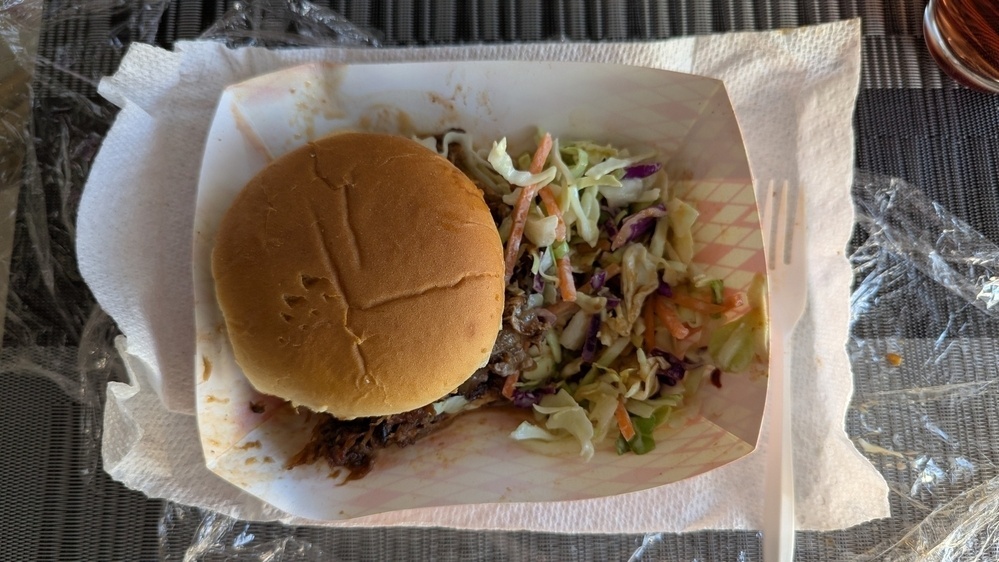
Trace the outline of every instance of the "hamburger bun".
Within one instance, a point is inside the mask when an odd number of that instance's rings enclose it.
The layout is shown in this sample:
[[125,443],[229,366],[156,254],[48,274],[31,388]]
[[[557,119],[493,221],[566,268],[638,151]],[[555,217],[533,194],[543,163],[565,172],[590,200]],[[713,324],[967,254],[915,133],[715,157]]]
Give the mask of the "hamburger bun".
[[211,259],[216,293],[236,360],[251,383],[260,391],[341,419],[395,414],[427,405],[450,393],[487,362],[501,324],[504,301],[504,264],[502,242],[481,192],[449,161],[414,141],[399,136],[351,132],[323,138],[279,158],[253,178],[239,194],[221,222]]

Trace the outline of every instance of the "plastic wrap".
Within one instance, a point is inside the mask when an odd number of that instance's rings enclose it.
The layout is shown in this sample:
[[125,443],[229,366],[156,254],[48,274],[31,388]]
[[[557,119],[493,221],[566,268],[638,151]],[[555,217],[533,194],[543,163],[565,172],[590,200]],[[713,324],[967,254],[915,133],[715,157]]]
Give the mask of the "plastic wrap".
[[[936,335],[945,339],[965,335],[965,330],[950,321],[952,313],[968,304],[995,318],[999,316],[999,248],[938,204],[927,200],[919,189],[895,178],[882,178],[861,172],[856,175],[855,201],[859,209],[858,221],[869,237],[852,256],[857,274],[863,278],[853,294],[852,311],[858,328],[870,330],[877,321],[891,321],[893,317],[885,314],[885,303],[905,307],[904,299],[885,299],[904,286],[894,285],[899,282],[914,283],[919,282],[911,274],[918,272],[948,290],[955,299],[942,302],[935,298],[923,301],[927,322],[948,319],[947,331]],[[906,269],[906,275],[899,275],[899,268]],[[938,296],[931,291],[927,295]]]
[[993,461],[999,426],[993,419],[997,392],[995,370],[999,347],[993,337],[999,327],[999,307],[995,306],[996,275],[999,271],[999,247],[904,180],[857,172],[853,191],[862,240],[851,256],[857,280],[851,303],[852,327],[849,348],[858,383],[848,425],[859,449],[877,462],[893,491],[892,514],[913,521],[871,550],[844,554],[842,559],[899,560],[994,560],[999,550],[996,524],[999,519],[999,471]]
[[[109,318],[94,306],[77,272],[73,250],[76,206],[89,165],[113,116],[110,105],[84,93],[83,83],[93,82],[74,72],[75,89],[56,83],[57,75],[68,73],[69,57],[56,58],[38,48],[44,35],[42,2],[0,2],[0,42],[2,75],[0,93],[0,135],[4,149],[0,158],[0,207],[4,215],[0,222],[0,260],[3,264],[0,293],[6,303],[0,374],[42,378],[57,386],[80,408],[81,476],[85,485],[90,485],[99,468],[101,406],[107,379],[118,376],[118,354],[106,344],[114,328]],[[55,5],[48,7],[46,22],[57,25],[79,19],[79,13],[68,14]],[[113,45],[113,33],[104,45]]]
[[201,38],[222,41],[231,47],[260,46],[271,48],[333,46],[342,45],[375,47],[380,45],[380,34],[373,30],[362,30],[332,10],[302,0],[260,0],[252,2],[236,2],[225,15],[202,34]]
[[[991,560],[999,556],[999,471],[990,459],[999,443],[994,374],[999,345],[987,337],[999,328],[999,248],[904,181],[858,173],[854,194],[858,210],[858,243],[851,257],[856,273],[849,351],[856,375],[856,395],[846,424],[859,449],[879,467],[892,489],[893,520],[838,533],[800,533],[799,554],[821,543],[825,559],[918,560]],[[131,41],[157,42],[168,1],[48,2],[26,0],[0,3],[0,41],[10,52],[15,75],[34,88],[7,88],[17,80],[4,80],[4,107],[31,107],[32,120],[12,110],[2,114],[4,144],[25,149],[0,156],[0,196],[18,193],[0,373],[4,376],[41,377],[57,385],[83,413],[76,425],[84,486],[92,486],[99,467],[101,407],[106,382],[123,379],[123,369],[112,342],[118,331],[108,317],[96,308],[77,272],[73,253],[75,210],[89,164],[116,112],[94,92],[97,79],[109,73]],[[164,503],[158,529],[160,557],[171,560],[180,551],[190,560],[315,560],[345,557],[429,557],[444,559],[540,558],[758,560],[759,538],[754,532],[604,537],[393,529],[322,529],[246,523],[184,506]],[[204,36],[230,44],[281,47],[327,45],[378,46],[379,34],[358,28],[331,10],[296,0],[235,3]],[[86,21],[111,22],[90,31],[83,52],[58,45],[63,35]],[[407,541],[417,533],[441,532],[442,546],[419,552],[406,551]],[[849,539],[867,533],[879,540]],[[41,32],[44,48],[34,53]]]

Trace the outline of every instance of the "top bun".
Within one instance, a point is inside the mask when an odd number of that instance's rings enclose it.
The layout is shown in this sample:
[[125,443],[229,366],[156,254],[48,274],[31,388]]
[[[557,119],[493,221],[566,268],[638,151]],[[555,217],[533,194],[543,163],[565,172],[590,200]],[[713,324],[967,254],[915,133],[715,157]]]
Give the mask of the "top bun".
[[501,240],[481,192],[449,161],[411,139],[384,134],[342,133],[315,141],[274,161],[246,185],[222,220],[211,259],[216,292],[237,362],[257,390],[342,419],[395,414],[427,405],[453,391],[487,361],[500,328],[504,301],[504,260]]

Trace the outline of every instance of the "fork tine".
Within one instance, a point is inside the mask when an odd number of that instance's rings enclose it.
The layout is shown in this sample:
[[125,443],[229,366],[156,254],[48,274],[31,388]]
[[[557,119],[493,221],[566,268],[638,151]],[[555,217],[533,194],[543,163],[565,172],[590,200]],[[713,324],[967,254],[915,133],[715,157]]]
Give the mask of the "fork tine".
[[787,223],[788,206],[787,199],[789,190],[786,180],[778,187],[774,187],[771,199],[771,209],[769,213],[770,222],[766,227],[770,233],[770,241],[768,245],[769,255],[769,265],[771,270],[775,270],[782,264],[787,263],[787,253],[786,242],[788,238]]
[[761,224],[764,228],[770,224],[770,212],[772,196],[772,192],[774,191],[774,181],[770,180],[768,186],[762,190],[761,196],[762,196],[758,202]]
[[760,214],[761,226],[763,234],[768,266],[772,270],[775,266],[773,258],[776,247],[774,244],[774,232],[776,224],[773,219],[776,189],[774,180],[770,180],[762,195]]
[[805,226],[805,200],[797,186],[785,181],[783,187],[783,191],[781,199],[781,212],[778,220],[781,227],[783,237],[779,245],[782,250],[782,260],[785,265],[804,258],[803,230]]
[[780,259],[783,264],[787,264],[791,263],[791,245],[793,241],[793,226],[795,218],[795,208],[792,208],[790,200],[791,190],[788,180],[783,180],[779,202],[779,210],[777,218],[778,233],[777,246],[780,251]]
[[791,231],[793,239],[791,240],[790,257],[791,260],[801,262],[805,256],[804,231],[807,225],[806,220],[806,215],[805,198],[800,189],[796,187],[796,207],[794,216],[790,226],[793,230]]

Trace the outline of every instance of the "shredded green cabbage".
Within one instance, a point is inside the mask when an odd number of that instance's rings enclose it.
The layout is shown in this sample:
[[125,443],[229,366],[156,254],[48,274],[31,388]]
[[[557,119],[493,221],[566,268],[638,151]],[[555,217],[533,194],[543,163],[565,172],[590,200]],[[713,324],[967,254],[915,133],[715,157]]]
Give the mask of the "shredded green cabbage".
[[555,177],[557,173],[555,167],[550,167],[537,174],[532,174],[527,171],[521,171],[516,169],[511,158],[506,150],[507,144],[506,137],[494,143],[488,159],[494,170],[512,185],[522,186],[536,185],[543,186],[549,184]]
[[[441,138],[441,149],[438,154],[448,159],[450,152],[450,146],[455,145],[460,146],[462,161],[462,169],[475,180],[478,184],[487,188],[494,193],[501,194],[509,193],[510,185],[494,171],[491,164],[480,153],[474,149],[471,134],[459,131],[448,131]],[[415,137],[415,140],[431,150],[437,151],[438,142],[436,138],[432,137],[423,138]]]
[[460,395],[453,395],[434,403],[433,406],[435,413],[439,415],[444,413],[453,414],[464,410],[469,403],[467,399]]
[[587,412],[563,389],[553,395],[545,396],[534,408],[536,412],[544,417],[544,429],[528,422],[523,422],[511,436],[515,439],[541,439],[547,441],[554,441],[574,439],[578,442],[580,455],[586,460],[592,458],[594,451],[593,437],[594,433],[594,427],[587,416]]
[[[697,208],[672,194],[667,173],[655,162],[656,152],[634,152],[585,140],[552,139],[552,149],[542,173],[529,173],[534,147],[510,155],[506,137],[494,142],[488,154],[474,149],[469,134],[451,131],[444,136],[441,154],[448,156],[449,144],[460,146],[459,166],[493,195],[501,239],[506,243],[513,227],[509,215],[525,186],[536,184],[550,191],[565,224],[565,240],[558,239],[559,219],[537,200],[531,202],[524,228],[521,257],[507,291],[525,296],[528,307],[562,307],[556,256],[568,256],[578,289],[574,304],[538,344],[528,349],[535,366],[518,374],[517,390],[545,392],[534,407],[535,421],[522,423],[510,436],[527,445],[551,453],[575,451],[588,460],[605,437],[617,435],[617,452],[643,454],[654,449],[658,427],[673,427],[696,414],[703,379],[716,368],[734,375],[764,365],[767,354],[766,286],[763,276],[756,277],[745,296],[725,287],[725,280],[705,276],[694,261]],[[636,434],[630,441],[621,438],[615,414],[621,406],[629,415]],[[634,214],[652,205],[662,205],[666,212]],[[682,332],[664,322],[664,312],[681,325]],[[436,138],[421,141],[429,148],[437,150]],[[460,408],[460,404],[443,402],[440,407]]]
[[[656,153],[653,151],[649,151],[633,157],[626,157],[624,158],[611,156],[596,164],[587,169],[584,175],[590,177],[599,178],[644,160],[654,157]],[[619,152],[619,156],[624,154]]]
[[698,216],[696,209],[687,203],[677,199],[672,199],[666,204],[672,233],[671,242],[676,254],[676,260],[688,265],[693,260],[694,244],[692,229]]
[[552,245],[556,239],[556,229],[558,222],[557,217],[553,216],[545,216],[536,208],[529,212],[525,226],[524,234],[531,243],[538,247],[547,247]]

